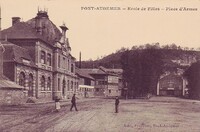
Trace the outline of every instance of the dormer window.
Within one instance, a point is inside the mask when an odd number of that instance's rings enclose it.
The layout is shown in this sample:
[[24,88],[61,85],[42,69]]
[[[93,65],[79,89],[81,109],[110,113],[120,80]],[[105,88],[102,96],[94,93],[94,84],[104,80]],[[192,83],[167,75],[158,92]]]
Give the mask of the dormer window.
[[45,61],[46,55],[45,51],[41,51],[41,63],[44,64],[45,64]]
[[30,60],[29,60],[22,58],[22,62],[26,64],[30,64]]

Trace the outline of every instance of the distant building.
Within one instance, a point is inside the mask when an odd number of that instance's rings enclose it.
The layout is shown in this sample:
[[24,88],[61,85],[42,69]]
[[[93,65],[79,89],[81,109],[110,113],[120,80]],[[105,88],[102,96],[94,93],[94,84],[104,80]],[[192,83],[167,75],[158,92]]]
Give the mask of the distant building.
[[95,96],[103,96],[108,97],[119,96],[121,95],[122,83],[121,79],[122,80],[121,76],[122,72],[122,69],[108,69],[101,66],[97,69],[80,69],[83,71],[89,74],[95,79],[95,83],[94,88],[95,86]]
[[83,97],[94,97],[95,89],[94,90],[95,79],[93,77],[83,70],[78,68],[76,68],[76,74],[78,77],[79,83],[79,87],[77,92],[75,92],[79,94],[77,95],[81,95]]
[[187,93],[188,89],[187,87],[188,83],[186,78],[184,78],[183,74],[186,69],[193,63],[195,63],[198,59],[198,57],[192,54],[184,54],[183,53],[182,58],[179,58],[171,60],[164,60],[165,62],[165,72],[161,75],[157,85],[157,95],[162,96],[185,96]]
[[6,29],[1,31],[1,40],[5,47],[4,62],[3,66],[4,68],[4,74],[11,80],[22,86],[28,90],[27,96],[31,97],[35,97],[38,99],[45,99],[50,100],[57,96],[62,99],[66,99],[73,94],[73,93],[78,87],[78,82],[77,77],[75,74],[75,58],[70,54],[71,49],[66,33],[68,29],[64,23],[61,27],[61,31],[57,28],[49,18],[47,11],[38,11],[37,16],[25,22],[20,22],[20,17],[12,17],[12,26]]

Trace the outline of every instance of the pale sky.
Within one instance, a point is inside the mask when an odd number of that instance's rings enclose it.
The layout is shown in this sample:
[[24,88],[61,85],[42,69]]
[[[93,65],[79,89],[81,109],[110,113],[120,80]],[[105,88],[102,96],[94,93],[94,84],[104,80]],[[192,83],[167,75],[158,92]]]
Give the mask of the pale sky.
[[[197,48],[200,47],[200,0],[0,0],[2,21],[2,30],[11,26],[11,17],[21,17],[24,22],[36,16],[38,8],[43,9],[48,9],[48,14],[53,23],[58,27],[64,22],[69,29],[67,33],[72,50],[72,54],[78,61],[79,57],[79,53],[81,50],[82,56],[82,60],[94,59],[114,52],[122,47],[126,47],[130,48],[135,45],[141,45],[149,43],[150,44],[158,42],[162,45],[174,43],[183,47]],[[116,7],[121,10],[98,10],[97,7]],[[191,8],[198,11],[179,11],[181,7]],[[97,8],[94,10],[81,10],[81,7],[92,7]],[[151,11],[147,11],[147,7],[154,7],[155,10]],[[176,11],[171,11],[167,10],[168,7],[175,8]],[[127,10],[131,8],[141,8],[138,10]],[[144,7],[145,11],[140,10]]]

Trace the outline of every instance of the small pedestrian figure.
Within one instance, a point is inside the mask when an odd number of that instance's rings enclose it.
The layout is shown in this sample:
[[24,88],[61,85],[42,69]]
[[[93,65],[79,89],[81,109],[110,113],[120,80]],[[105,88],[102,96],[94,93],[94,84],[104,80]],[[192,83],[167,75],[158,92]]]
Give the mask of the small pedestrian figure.
[[72,111],[72,108],[75,107],[75,110],[78,111],[76,105],[76,98],[74,93],[71,100],[72,105],[71,103],[71,106],[70,111]]
[[59,111],[61,107],[60,108],[60,103],[59,100],[60,100],[57,95],[55,98],[55,104],[56,112],[60,112]]
[[115,113],[118,113],[119,101],[118,95],[117,97],[116,95],[115,104]]

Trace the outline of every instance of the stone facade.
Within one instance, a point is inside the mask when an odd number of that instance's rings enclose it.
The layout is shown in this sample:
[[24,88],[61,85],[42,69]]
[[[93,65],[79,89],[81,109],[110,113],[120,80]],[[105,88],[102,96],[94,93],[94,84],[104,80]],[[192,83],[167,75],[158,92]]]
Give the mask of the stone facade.
[[25,98],[25,95],[23,89],[16,89],[6,88],[4,89],[0,89],[0,105],[16,105],[20,104],[25,103],[27,98]]
[[61,31],[49,20],[48,15],[46,11],[38,11],[36,17],[25,22],[16,22],[9,28],[1,31],[1,40],[5,48],[6,48],[4,56],[5,56],[4,63],[4,74],[11,80],[24,87],[27,91],[26,96],[30,97],[34,97],[38,99],[52,100],[57,96],[62,99],[70,98],[76,89],[78,89],[78,79],[75,73],[75,58],[70,54],[71,49],[66,33],[68,29],[64,24],[60,27]]

